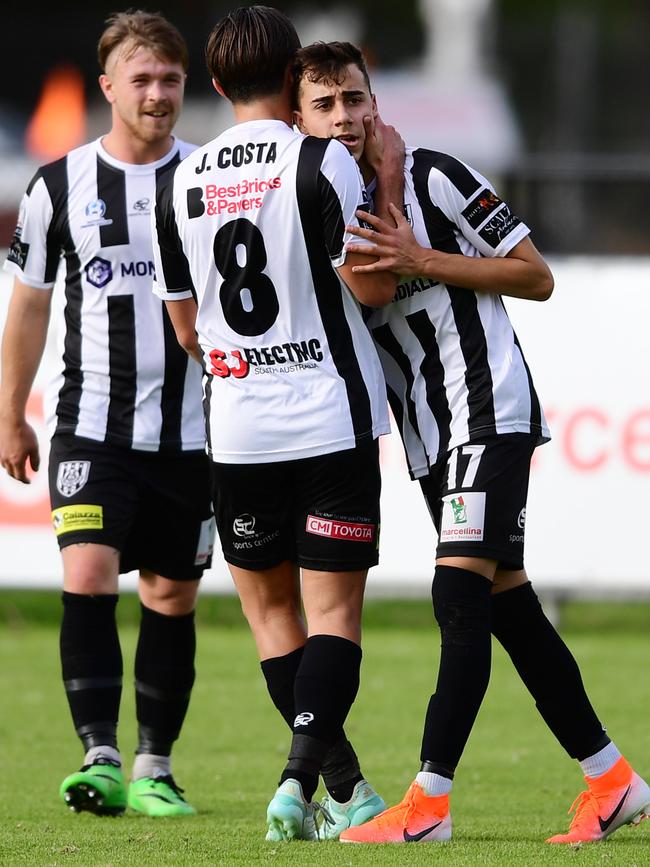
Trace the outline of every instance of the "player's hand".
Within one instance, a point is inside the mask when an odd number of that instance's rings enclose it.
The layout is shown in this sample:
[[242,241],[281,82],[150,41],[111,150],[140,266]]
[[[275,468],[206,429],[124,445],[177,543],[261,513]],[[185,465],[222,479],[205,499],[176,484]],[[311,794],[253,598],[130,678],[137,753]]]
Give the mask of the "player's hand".
[[33,428],[25,422],[19,424],[0,422],[0,463],[10,476],[25,484],[30,484],[30,480],[27,475],[27,469],[26,465],[28,460],[31,468],[35,473],[40,467],[40,455],[37,437]]
[[378,257],[377,261],[366,265],[356,265],[351,269],[356,273],[369,273],[388,270],[400,275],[417,275],[421,273],[423,260],[436,254],[431,249],[420,247],[408,222],[400,210],[391,203],[388,210],[395,221],[395,226],[390,225],[377,216],[363,211],[358,211],[357,215],[360,220],[371,225],[372,229],[359,226],[348,226],[346,231],[373,243],[365,244],[348,243],[346,248],[348,252],[359,253]]
[[389,169],[398,172],[403,172],[405,152],[405,144],[402,138],[395,128],[384,123],[378,113],[375,117],[368,115],[363,118],[365,133],[364,157],[376,173],[379,174]]

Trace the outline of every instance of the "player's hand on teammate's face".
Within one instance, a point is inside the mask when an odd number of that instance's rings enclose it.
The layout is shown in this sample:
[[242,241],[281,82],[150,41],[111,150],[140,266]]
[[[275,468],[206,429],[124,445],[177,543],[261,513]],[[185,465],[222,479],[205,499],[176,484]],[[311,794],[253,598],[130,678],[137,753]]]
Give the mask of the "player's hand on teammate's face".
[[26,484],[31,484],[27,474],[26,464],[29,459],[31,468],[35,473],[38,469],[40,464],[40,458],[38,442],[35,432],[32,427],[25,422],[19,425],[0,422],[0,463],[10,476]]
[[420,247],[408,222],[400,210],[391,203],[388,207],[396,225],[392,226],[377,216],[363,211],[357,211],[358,218],[373,228],[368,228],[361,226],[348,226],[346,231],[373,243],[363,244],[347,243],[347,251],[378,257],[377,261],[366,265],[353,266],[354,273],[369,273],[381,271],[391,271],[396,274],[405,275],[415,275],[419,273],[421,260],[424,256],[431,255],[433,251]]
[[394,167],[399,171],[403,170],[405,150],[405,144],[399,133],[393,126],[385,124],[378,113],[373,116],[368,115],[364,117],[365,138],[364,155],[367,161],[377,173],[388,166]]

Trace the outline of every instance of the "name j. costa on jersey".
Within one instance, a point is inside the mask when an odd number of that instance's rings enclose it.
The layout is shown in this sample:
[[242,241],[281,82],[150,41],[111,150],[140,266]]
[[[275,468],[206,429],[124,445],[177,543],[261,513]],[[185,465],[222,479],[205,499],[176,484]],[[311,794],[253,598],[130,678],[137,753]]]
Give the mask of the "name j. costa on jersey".
[[[206,214],[212,216],[226,213],[231,214],[262,208],[264,193],[281,187],[281,180],[278,176],[270,179],[264,178],[244,179],[235,185],[225,186],[209,184],[199,187],[188,188],[187,193],[188,218],[193,219]],[[250,142],[221,148],[214,157],[214,162],[219,169],[234,167],[239,168],[253,163],[264,164],[274,163],[277,156],[276,142]],[[195,168],[195,173],[199,175],[211,169],[208,154],[204,153],[200,165]]]
[[324,359],[320,341],[315,338],[307,340],[254,348],[233,349],[228,352],[215,348],[208,353],[211,363],[210,372],[217,377],[224,378],[231,376],[241,378],[247,377],[252,366],[256,373],[289,373],[314,367]]

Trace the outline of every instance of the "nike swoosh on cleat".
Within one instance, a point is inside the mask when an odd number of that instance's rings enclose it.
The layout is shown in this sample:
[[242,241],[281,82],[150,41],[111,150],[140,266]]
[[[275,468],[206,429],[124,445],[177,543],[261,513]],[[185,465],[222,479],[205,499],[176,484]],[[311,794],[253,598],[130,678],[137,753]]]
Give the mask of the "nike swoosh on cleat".
[[146,798],[153,798],[158,799],[170,804],[174,804],[175,802],[168,798],[163,795],[155,793],[143,793],[137,797]]
[[403,832],[404,842],[415,842],[420,841],[427,835],[437,828],[438,826],[442,824],[442,820],[431,826],[416,834],[410,834],[405,828]]
[[628,786],[619,803],[607,819],[602,819],[599,815],[598,819],[601,831],[604,833],[610,826],[620,811],[630,791],[631,786]]

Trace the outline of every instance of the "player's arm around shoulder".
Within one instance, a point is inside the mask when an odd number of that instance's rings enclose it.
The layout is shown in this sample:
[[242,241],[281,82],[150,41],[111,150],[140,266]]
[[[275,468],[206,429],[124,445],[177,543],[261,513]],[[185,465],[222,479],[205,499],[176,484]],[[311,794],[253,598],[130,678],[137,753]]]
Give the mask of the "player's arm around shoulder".
[[1,353],[2,377],[0,381],[0,463],[10,476],[24,483],[29,483],[26,472],[27,459],[35,472],[38,468],[40,461],[37,437],[33,429],[26,421],[26,404],[44,350],[49,322],[52,294],[50,290],[29,286],[16,278],[4,330]]
[[375,262],[375,256],[369,253],[369,245],[356,244],[354,252],[347,249],[348,242],[354,239],[350,227],[359,227],[359,218],[364,219],[365,212],[355,210],[362,202],[367,203],[367,198],[359,170],[352,156],[342,150],[338,155],[343,180],[339,194],[343,211],[343,218],[349,224],[345,228],[342,239],[339,239],[341,255],[333,259],[337,271],[358,301],[368,307],[384,307],[393,299],[397,285],[397,276],[387,271],[379,271],[375,273],[367,273],[363,267]]

